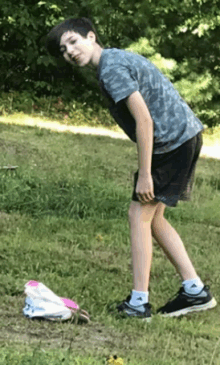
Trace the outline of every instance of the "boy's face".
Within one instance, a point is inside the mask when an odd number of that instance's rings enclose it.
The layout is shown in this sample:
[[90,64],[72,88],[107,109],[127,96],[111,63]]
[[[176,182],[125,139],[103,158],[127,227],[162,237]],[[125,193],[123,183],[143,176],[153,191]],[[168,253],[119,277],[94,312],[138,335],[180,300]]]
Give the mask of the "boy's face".
[[87,34],[86,38],[85,38],[78,33],[77,33],[73,31],[67,31],[61,36],[60,43],[60,49],[66,61],[72,64],[76,64],[82,67],[90,63],[91,60],[93,55],[94,49],[94,45],[96,41],[95,34],[91,31]]

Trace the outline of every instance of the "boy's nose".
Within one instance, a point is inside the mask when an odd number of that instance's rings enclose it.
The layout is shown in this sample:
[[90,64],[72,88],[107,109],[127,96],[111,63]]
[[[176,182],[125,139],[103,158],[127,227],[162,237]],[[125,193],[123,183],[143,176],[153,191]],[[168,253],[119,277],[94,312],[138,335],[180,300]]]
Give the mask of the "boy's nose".
[[73,57],[73,53],[71,47],[67,46],[67,53],[70,58],[72,58]]

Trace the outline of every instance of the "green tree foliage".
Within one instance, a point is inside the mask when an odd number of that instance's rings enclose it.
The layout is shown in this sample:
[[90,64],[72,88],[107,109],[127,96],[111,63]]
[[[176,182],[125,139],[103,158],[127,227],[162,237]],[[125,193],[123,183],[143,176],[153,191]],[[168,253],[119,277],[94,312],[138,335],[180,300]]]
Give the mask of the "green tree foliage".
[[144,27],[145,31],[145,37],[150,40],[150,45],[153,47],[166,58],[173,58],[179,66],[173,70],[174,84],[184,98],[189,104],[200,118],[204,122],[209,125],[214,125],[220,122],[220,107],[219,103],[220,85],[220,68],[219,64],[220,60],[220,0],[185,0],[181,1],[169,0],[160,0],[158,1],[143,1],[140,5],[139,9],[141,14],[147,14],[147,27],[143,15],[140,19],[140,25]]
[[[5,4],[2,8],[2,13],[0,25],[1,33],[3,36],[1,40],[0,57],[2,66],[1,73],[1,87],[4,91],[8,91],[12,89],[18,90],[39,91],[52,91],[53,80],[56,75],[56,80],[64,71],[64,67],[62,63],[58,69],[56,61],[46,54],[44,44],[44,37],[48,30],[58,23],[64,20],[62,2],[56,4],[44,1],[35,2],[34,4],[28,0],[24,0],[17,2],[14,0],[6,0]],[[72,2],[70,5],[77,5]]]
[[98,96],[98,83],[91,70],[81,70],[68,65],[62,60],[55,61],[46,52],[44,46],[45,36],[53,26],[70,17],[89,17],[93,22],[99,34],[104,47],[115,47],[129,49],[148,57],[174,84],[182,96],[186,100],[203,122],[211,126],[219,123],[220,117],[219,95],[220,91],[220,68],[219,64],[220,58],[219,36],[220,32],[220,0],[141,0],[133,2],[133,0],[66,0],[38,1],[22,0],[18,2],[14,0],[5,0],[0,11],[0,90],[7,92],[11,90],[28,92],[34,96],[48,95],[61,96],[66,100],[75,99],[87,103],[103,103],[103,99]]
[[61,59],[55,60],[45,51],[45,37],[52,27],[70,17],[81,17],[83,16],[92,17],[92,15],[85,5],[73,0],[55,0],[51,2],[45,1],[39,1],[33,2],[29,0],[22,0],[18,2],[14,0],[5,0],[0,12],[0,46],[0,60],[1,64],[0,75],[0,91],[7,92],[13,91],[28,92],[33,99],[42,95],[51,96],[62,96],[65,100],[78,99],[86,103],[92,103],[95,97],[100,103],[100,97],[95,90],[98,90],[98,82],[90,70],[81,70],[73,68]]

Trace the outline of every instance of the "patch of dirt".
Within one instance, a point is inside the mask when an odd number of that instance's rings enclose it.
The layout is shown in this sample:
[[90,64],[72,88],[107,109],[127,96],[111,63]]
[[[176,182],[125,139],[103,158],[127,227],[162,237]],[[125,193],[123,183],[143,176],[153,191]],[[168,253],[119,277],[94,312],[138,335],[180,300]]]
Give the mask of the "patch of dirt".
[[55,322],[43,320],[31,320],[24,317],[22,312],[24,301],[24,296],[14,298],[8,297],[0,310],[0,343],[9,346],[27,346],[36,345],[40,343],[43,348],[70,348],[77,351],[78,354],[85,354],[100,353],[103,357],[120,352],[122,348],[126,351],[126,348],[135,346],[134,339],[121,333],[111,326],[107,327],[103,324],[92,320],[89,324],[81,323],[74,323],[74,321],[59,322]]
[[[53,331],[54,327],[54,323],[47,324],[47,328],[46,332],[43,324],[41,327],[35,325],[37,321],[25,319],[25,320],[30,322],[28,326],[19,327],[17,326],[9,326],[5,328],[1,328],[0,337],[0,343],[3,342],[8,344],[12,343],[33,345],[41,342],[42,345],[46,347],[57,348],[57,347],[62,348],[70,347],[78,351],[83,348],[83,352],[91,352],[94,348],[102,351],[108,349],[107,354],[116,351],[119,347],[120,336],[115,334],[114,330],[105,328],[104,326],[97,322],[92,323],[85,325],[76,325],[72,323],[71,326],[62,323],[63,327],[61,331]],[[40,325],[42,321],[38,321]]]
[[207,157],[216,159],[220,159],[220,145],[208,146],[204,146],[203,144],[201,152],[201,157]]

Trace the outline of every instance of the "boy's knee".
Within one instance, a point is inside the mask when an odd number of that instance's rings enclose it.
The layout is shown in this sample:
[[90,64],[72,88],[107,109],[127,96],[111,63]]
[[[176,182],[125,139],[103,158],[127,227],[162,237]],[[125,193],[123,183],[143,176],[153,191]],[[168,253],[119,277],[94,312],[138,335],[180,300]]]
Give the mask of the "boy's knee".
[[151,227],[152,225],[152,230],[154,230],[158,228],[159,226],[160,228],[162,224],[165,220],[166,219],[162,216],[155,216],[152,221]]
[[166,207],[163,203],[159,203],[157,207],[156,211],[152,220],[152,225],[151,223],[152,231],[152,235],[154,235],[154,231],[160,227],[162,226],[162,224],[165,220],[164,215],[165,207]]
[[[144,205],[141,203],[136,201],[132,201],[129,208],[128,215],[130,220],[134,218],[138,212],[138,215],[144,220],[148,220],[148,221],[153,219],[158,203],[152,202],[150,202]],[[141,217],[140,215],[141,213]]]

